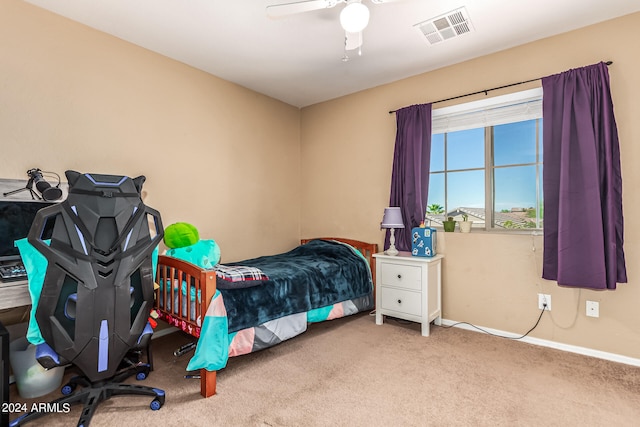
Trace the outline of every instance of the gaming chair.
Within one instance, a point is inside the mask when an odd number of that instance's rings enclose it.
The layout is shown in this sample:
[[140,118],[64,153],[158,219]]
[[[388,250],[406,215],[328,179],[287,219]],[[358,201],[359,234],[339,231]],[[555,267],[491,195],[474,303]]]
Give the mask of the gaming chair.
[[[97,405],[111,396],[121,394],[134,394],[154,396],[150,409],[159,410],[165,402],[164,391],[150,387],[119,383],[135,373],[138,380],[146,378],[151,365],[130,360],[146,346],[152,332],[148,321],[154,298],[154,251],[163,237],[163,229],[159,213],[143,204],[140,195],[145,176],[134,178],[66,171],[70,194],[64,202],[38,211],[27,240],[47,259],[47,268],[35,314],[44,342],[36,346],[36,359],[44,368],[73,364],[83,375],[72,378],[62,389],[63,396],[52,403],[59,405],[79,402],[85,405],[77,426],[88,426]],[[14,420],[11,425],[17,426],[46,414],[33,411]],[[50,243],[42,239],[44,229],[53,227]]]

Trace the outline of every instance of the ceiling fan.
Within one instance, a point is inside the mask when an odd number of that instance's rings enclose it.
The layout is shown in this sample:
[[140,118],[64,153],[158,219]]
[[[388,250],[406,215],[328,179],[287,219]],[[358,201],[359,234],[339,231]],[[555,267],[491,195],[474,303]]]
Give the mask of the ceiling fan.
[[[362,32],[368,24],[369,20],[369,11],[365,4],[360,0],[303,0],[295,2],[280,4],[275,4],[267,6],[267,15],[271,18],[279,18],[300,13],[332,8],[341,3],[347,3],[340,13],[340,23],[345,32],[345,53],[342,60],[347,62],[349,58],[346,51],[357,49],[360,56],[361,55],[362,39]],[[398,0],[368,0],[375,4],[381,4],[393,2]]]

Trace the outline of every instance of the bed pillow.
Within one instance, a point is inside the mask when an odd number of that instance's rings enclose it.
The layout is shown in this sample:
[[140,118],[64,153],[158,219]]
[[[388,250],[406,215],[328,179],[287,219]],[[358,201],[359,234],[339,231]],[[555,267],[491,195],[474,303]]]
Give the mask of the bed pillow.
[[259,269],[255,267],[243,266],[232,266],[217,264],[214,269],[216,271],[217,281],[217,288],[222,289],[238,289],[258,286],[269,280],[268,276]]

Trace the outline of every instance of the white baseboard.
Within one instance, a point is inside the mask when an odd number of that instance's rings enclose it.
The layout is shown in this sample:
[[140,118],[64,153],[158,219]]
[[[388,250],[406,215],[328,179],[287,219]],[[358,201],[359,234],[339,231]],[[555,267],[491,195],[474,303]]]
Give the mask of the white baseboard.
[[[640,367],[640,359],[630,357],[583,347],[566,344],[528,336],[517,340],[523,342],[583,355],[611,361],[629,365]],[[449,326],[477,332],[483,332],[466,323],[461,323],[446,319],[441,319],[441,324],[445,326]],[[492,334],[498,335],[510,338],[516,338],[522,335],[494,329],[478,326],[480,328]]]

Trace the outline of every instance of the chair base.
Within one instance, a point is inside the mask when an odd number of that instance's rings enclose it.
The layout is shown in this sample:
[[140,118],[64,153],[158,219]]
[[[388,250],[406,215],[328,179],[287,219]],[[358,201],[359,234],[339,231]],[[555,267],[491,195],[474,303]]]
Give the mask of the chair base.
[[[151,367],[147,364],[141,364],[124,371],[107,380],[92,383],[84,376],[73,377],[67,384],[62,387],[61,391],[64,396],[49,403],[48,407],[66,411],[71,404],[82,403],[84,407],[78,422],[77,427],[88,427],[94,413],[100,403],[115,395],[146,395],[155,397],[150,404],[150,410],[159,410],[165,403],[165,392],[157,388],[120,383],[134,374],[139,381],[145,379]],[[47,412],[32,411],[17,418],[10,423],[10,427],[16,427],[43,416],[47,415]],[[75,392],[77,386],[84,387]]]

